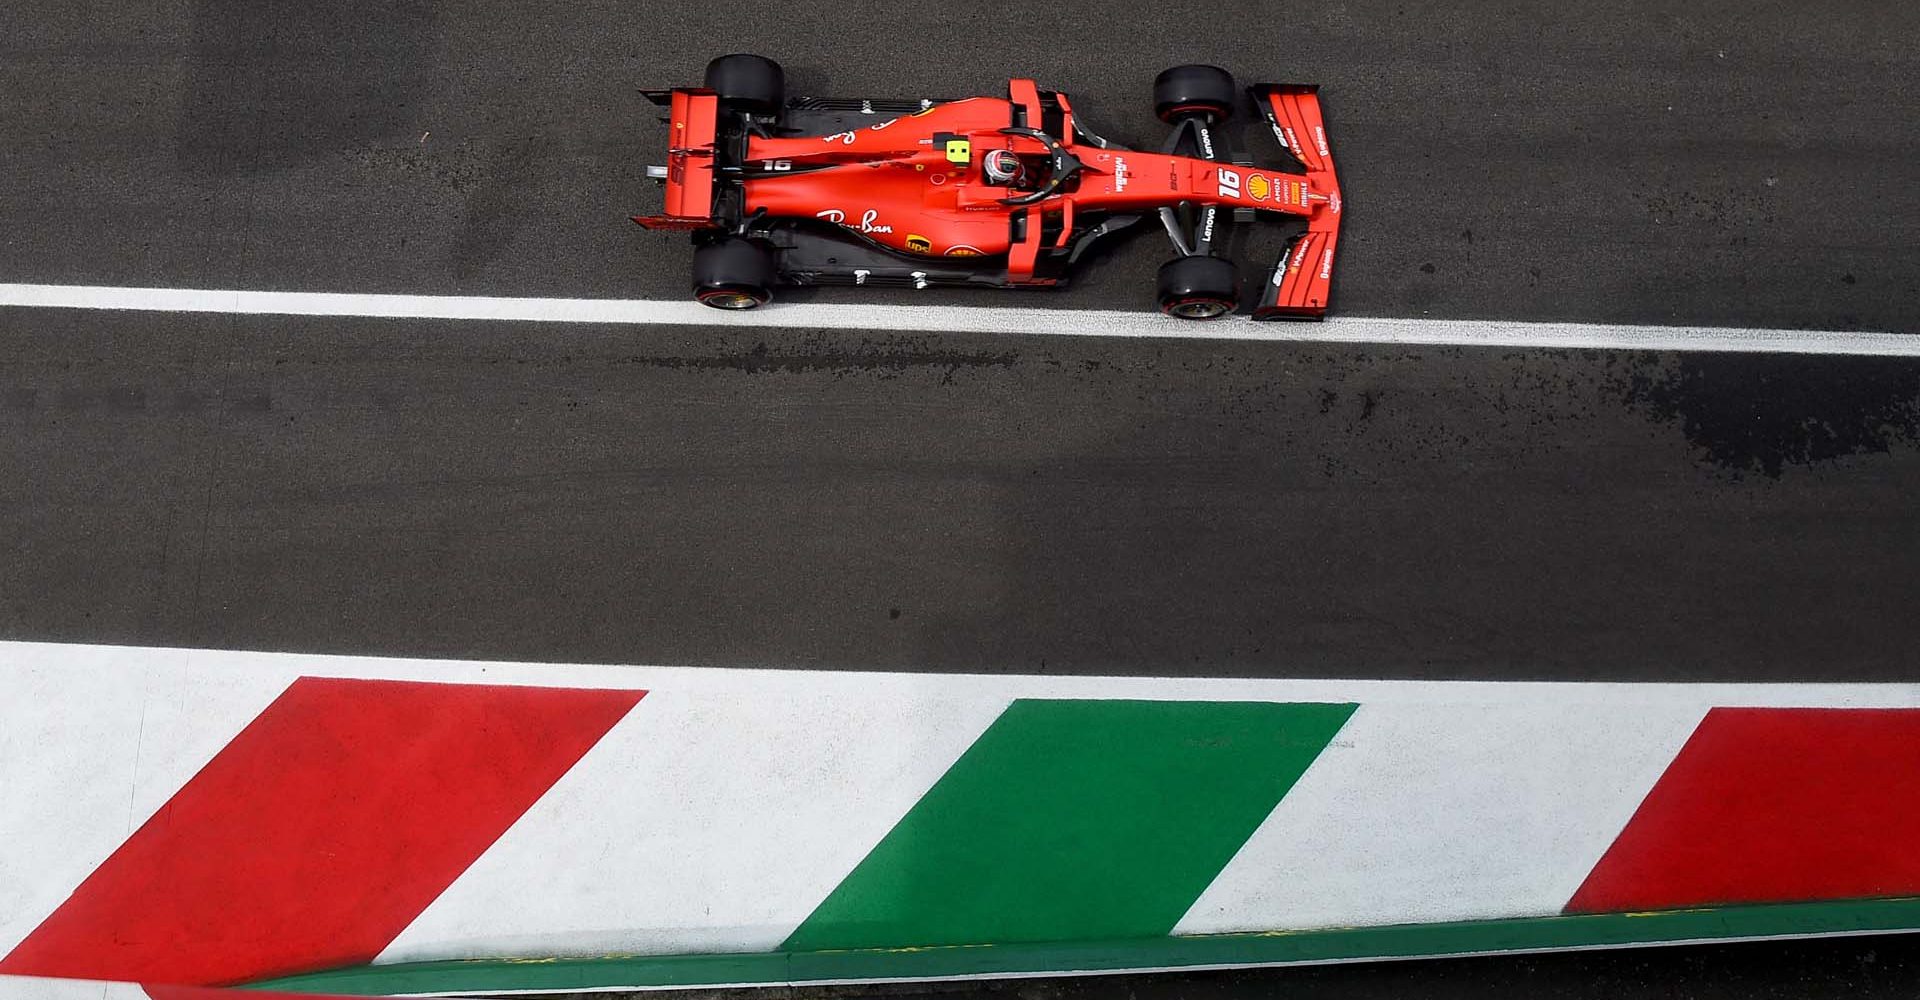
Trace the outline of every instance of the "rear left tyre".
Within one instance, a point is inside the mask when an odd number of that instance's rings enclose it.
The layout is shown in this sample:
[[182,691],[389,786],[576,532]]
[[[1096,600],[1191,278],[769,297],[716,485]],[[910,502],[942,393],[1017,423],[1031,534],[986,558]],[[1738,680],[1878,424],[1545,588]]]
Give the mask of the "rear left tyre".
[[1236,99],[1235,83],[1230,73],[1218,66],[1195,64],[1172,67],[1161,72],[1154,82],[1153,93],[1156,116],[1171,125],[1187,118],[1209,116],[1216,120],[1229,118]]
[[1237,269],[1232,261],[1210,256],[1184,256],[1169,261],[1160,268],[1157,279],[1158,304],[1163,313],[1182,320],[1212,320],[1228,315],[1237,308],[1239,283]]
[[770,301],[776,273],[772,254],[760,245],[744,238],[729,237],[696,250],[693,263],[693,290],[695,298],[704,305],[725,310],[740,310],[758,307]]
[[742,111],[757,115],[776,116],[784,104],[784,74],[779,64],[762,56],[741,53],[721,56],[709,62],[705,75],[705,87],[717,93],[721,107],[731,111]]

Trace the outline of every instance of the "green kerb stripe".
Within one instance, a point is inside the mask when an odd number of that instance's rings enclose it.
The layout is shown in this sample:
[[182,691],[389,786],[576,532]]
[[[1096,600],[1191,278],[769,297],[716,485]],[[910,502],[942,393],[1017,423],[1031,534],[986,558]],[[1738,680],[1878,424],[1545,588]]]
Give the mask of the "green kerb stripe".
[[1025,700],[1015,701],[785,942],[788,951],[1130,938],[1167,934],[1353,713],[1355,705],[1194,702]]
[[358,967],[251,984],[248,988],[370,996],[412,993],[520,992],[731,984],[774,984],[1045,973],[1101,972],[1196,966],[1264,965],[1374,958],[1397,958],[1745,938],[1920,930],[1920,899],[1887,899],[1751,906],[1638,914],[1586,915],[1276,933],[997,946],[828,952],[666,956],[521,962],[477,961]]

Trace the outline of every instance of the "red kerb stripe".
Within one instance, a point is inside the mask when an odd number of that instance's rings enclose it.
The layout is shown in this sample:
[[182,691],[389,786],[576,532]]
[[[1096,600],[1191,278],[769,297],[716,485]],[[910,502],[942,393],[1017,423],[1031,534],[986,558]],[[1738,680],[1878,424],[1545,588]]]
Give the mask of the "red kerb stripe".
[[1714,709],[1704,720],[1567,906],[1568,912],[1611,912],[1717,904],[1815,900],[1920,894],[1920,709]]
[[644,692],[300,678],[233,739],[0,964],[4,973],[185,984],[224,983],[370,961],[640,700]]

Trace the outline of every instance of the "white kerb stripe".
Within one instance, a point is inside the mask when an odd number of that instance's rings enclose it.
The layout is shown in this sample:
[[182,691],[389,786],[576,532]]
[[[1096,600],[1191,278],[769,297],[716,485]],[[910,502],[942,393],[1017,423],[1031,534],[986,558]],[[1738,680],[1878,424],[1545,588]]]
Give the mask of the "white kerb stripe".
[[[269,671],[277,675],[688,692],[721,697],[766,697],[817,694],[859,694],[882,698],[1033,698],[1325,702],[1421,706],[1447,702],[1515,707],[1601,704],[1630,711],[1688,704],[1703,711],[1715,706],[1867,708],[1920,708],[1920,682],[1884,683],[1824,682],[1744,683],[1469,681],[1181,677],[1174,662],[1163,676],[1111,676],[921,673],[558,663],[383,657],[0,641],[0,664],[82,677],[104,661],[137,665],[186,655],[192,672],[207,675],[210,683],[241,683]],[[0,695],[15,689],[6,669],[0,671]],[[119,686],[110,693],[115,700],[133,699],[138,693]],[[42,748],[62,753],[64,743]]]
[[0,306],[236,314],[885,331],[998,331],[1021,335],[1576,349],[1625,349],[1920,357],[1920,337],[1895,333],[1712,327],[1461,320],[1336,316],[1323,323],[1258,323],[1237,317],[1211,322],[1178,321],[1147,311],[1131,311],[848,303],[777,304],[757,310],[721,311],[683,300],[482,297],[15,284],[0,284]]
[[0,818],[0,957],[13,949],[139,827],[289,685],[297,674],[281,664],[266,664],[245,673],[208,674],[194,669],[191,652],[77,645],[56,663],[4,655],[13,651],[0,644],[0,786],[9,798]]
[[1425,705],[1363,705],[1176,926],[1176,935],[1550,915],[1562,909],[1705,714],[1688,704],[1632,707],[1571,702],[1522,706],[1438,702]]
[[489,956],[499,958],[766,951],[777,948],[1003,711],[1007,697],[945,697],[932,684],[923,696],[848,691],[773,695],[719,695],[655,689],[375,959],[382,963]]
[[149,993],[139,984],[129,983],[0,975],[0,996],[10,1000],[151,1000]]

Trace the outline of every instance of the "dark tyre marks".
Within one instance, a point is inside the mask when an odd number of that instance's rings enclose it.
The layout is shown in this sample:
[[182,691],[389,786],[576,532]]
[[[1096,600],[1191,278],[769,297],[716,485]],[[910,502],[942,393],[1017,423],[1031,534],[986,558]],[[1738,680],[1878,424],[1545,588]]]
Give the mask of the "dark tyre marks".
[[1920,363],[1861,358],[1701,354],[1680,356],[1632,374],[1626,388],[1627,398],[1657,418],[1675,423],[1707,460],[1736,474],[1755,473],[1778,479],[1786,469],[1861,454],[1883,453],[1920,438]]

